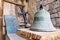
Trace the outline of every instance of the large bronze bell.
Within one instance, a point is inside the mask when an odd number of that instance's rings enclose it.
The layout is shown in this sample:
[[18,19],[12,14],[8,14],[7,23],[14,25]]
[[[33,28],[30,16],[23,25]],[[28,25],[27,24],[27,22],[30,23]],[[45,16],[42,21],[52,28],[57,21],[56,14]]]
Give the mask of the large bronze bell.
[[56,29],[53,25],[50,18],[50,13],[45,10],[41,4],[40,6],[40,10],[36,13],[34,18],[34,22],[31,28],[30,29],[30,30],[37,31],[47,31],[45,32],[50,31],[55,31]]

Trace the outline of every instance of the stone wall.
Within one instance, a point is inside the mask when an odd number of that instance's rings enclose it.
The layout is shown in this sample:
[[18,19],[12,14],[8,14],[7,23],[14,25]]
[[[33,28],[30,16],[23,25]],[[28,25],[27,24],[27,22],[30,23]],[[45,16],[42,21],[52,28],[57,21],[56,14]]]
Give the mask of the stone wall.
[[37,4],[36,6],[37,2],[36,4],[37,0],[29,0],[28,7],[28,14],[30,22],[33,23],[34,17],[34,15],[37,11],[37,6],[36,8]]
[[60,0],[30,0],[29,3],[29,9],[30,7],[29,11],[29,15],[30,15],[33,15],[33,16],[30,17],[30,16],[29,17],[29,18],[33,18],[29,20],[32,20],[34,18],[34,13],[35,14],[39,8],[40,4],[43,4],[45,9],[50,12],[52,22],[55,27],[60,27],[60,2],[59,4]]

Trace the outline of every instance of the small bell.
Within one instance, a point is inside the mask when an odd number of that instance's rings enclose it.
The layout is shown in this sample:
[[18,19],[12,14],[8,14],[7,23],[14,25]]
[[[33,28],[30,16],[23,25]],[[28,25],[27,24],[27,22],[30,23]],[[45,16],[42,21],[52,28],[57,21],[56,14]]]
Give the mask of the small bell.
[[30,29],[30,30],[37,31],[47,31],[45,32],[50,31],[55,31],[56,29],[53,25],[50,18],[50,13],[45,10],[41,4],[40,6],[40,10],[36,13],[34,18],[34,22],[31,28]]

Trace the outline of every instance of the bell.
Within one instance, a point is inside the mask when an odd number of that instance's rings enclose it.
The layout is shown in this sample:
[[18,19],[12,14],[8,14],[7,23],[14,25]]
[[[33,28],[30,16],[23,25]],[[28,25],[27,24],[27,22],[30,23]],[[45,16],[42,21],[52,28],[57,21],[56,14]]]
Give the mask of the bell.
[[30,29],[30,30],[37,31],[47,32],[50,31],[55,31],[56,29],[53,25],[50,18],[50,13],[44,9],[42,5],[40,5],[40,8],[38,9],[40,9],[35,15],[33,24],[31,28]]

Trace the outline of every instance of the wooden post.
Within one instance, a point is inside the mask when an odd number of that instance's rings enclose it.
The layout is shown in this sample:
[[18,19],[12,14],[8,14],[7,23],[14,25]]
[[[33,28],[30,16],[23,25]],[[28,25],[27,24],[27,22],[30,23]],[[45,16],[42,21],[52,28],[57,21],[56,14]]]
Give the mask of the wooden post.
[[0,0],[0,40],[3,40],[2,36],[3,38],[3,29],[2,31],[3,27],[2,29],[3,25],[3,0]]

